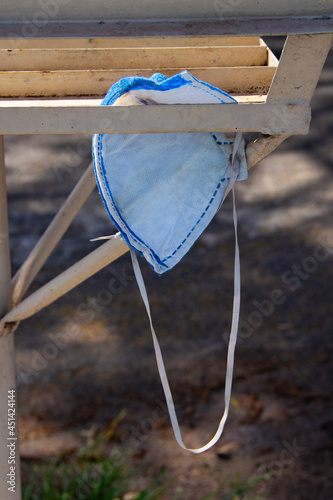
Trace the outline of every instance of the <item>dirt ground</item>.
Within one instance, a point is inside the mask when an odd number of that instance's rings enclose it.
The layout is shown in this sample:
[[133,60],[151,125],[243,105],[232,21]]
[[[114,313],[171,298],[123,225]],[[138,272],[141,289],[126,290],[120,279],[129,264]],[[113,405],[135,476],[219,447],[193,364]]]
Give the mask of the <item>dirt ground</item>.
[[[166,499],[198,500],[240,472],[244,478],[269,473],[269,480],[261,485],[258,497],[273,500],[327,500],[333,497],[332,452],[333,422],[332,401],[333,205],[333,96],[332,92],[333,56],[331,52],[313,99],[313,119],[309,136],[290,138],[273,154],[250,172],[249,181],[237,184],[237,200],[242,273],[241,327],[236,352],[232,407],[221,442],[205,454],[195,456],[181,450],[175,442],[166,412],[147,319],[127,255],[99,273],[35,316],[22,322],[16,334],[16,342],[21,454],[24,459],[44,458],[75,451],[120,416],[110,445],[131,449],[132,464],[142,464],[145,478],[155,477],[164,466],[175,480]],[[214,433],[222,413],[227,344],[225,340],[230,327],[233,279],[233,237],[231,203],[229,198],[203,235],[179,265],[161,278],[142,262],[156,329],[161,343],[185,442],[192,447],[203,445]],[[45,229],[90,160],[90,138],[79,136],[6,137],[10,220],[13,266],[15,272]],[[30,288],[35,289],[99,245],[88,240],[114,231],[96,190]]]

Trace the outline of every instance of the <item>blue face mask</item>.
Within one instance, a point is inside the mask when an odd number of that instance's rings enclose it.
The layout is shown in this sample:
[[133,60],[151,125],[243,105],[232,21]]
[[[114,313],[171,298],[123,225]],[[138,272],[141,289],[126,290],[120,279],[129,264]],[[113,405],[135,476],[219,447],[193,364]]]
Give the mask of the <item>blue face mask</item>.
[[[137,259],[133,249],[140,253],[157,273],[161,274],[174,267],[189,250],[205,229],[237,180],[247,179],[247,167],[243,140],[240,134],[230,137],[220,133],[166,133],[162,134],[97,134],[93,136],[93,152],[95,172],[99,190],[109,215],[130,247],[136,277],[150,320],[159,370],[176,438],[181,447],[187,449],[182,440],[161,354],[151,320],[148,300]],[[226,93],[196,79],[189,73],[185,71],[169,79],[157,73],[150,78],[129,77],[121,80],[111,88],[101,105],[201,104],[214,103],[226,104],[237,102]],[[229,348],[225,401],[226,409],[217,432],[208,445],[198,449],[188,449],[197,454],[209,448],[220,438],[227,415],[230,399],[234,344],[230,352]],[[231,342],[236,342],[239,308],[239,264],[238,247],[236,242],[235,277],[235,298]],[[236,214],[234,210],[234,222],[236,230]]]

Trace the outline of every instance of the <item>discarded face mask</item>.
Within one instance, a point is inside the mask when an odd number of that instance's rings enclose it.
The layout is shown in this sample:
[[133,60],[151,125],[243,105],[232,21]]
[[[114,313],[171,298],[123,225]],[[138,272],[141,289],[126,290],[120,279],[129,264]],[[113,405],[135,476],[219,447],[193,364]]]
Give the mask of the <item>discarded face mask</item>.
[[[230,138],[223,133],[206,133],[107,134],[94,134],[93,139],[93,154],[95,173],[99,190],[107,211],[123,238],[130,247],[133,266],[140,291],[149,317],[158,367],[176,440],[181,447],[194,453],[201,453],[215,444],[221,436],[228,413],[230,401],[234,354],[238,328],[240,301],[240,282],[239,253],[237,239],[237,216],[233,197],[233,212],[235,233],[234,305],[228,353],[225,392],[225,410],[216,434],[207,445],[197,449],[187,448],[182,439],[160,349],[152,323],[147,295],[135,250],[141,254],[158,274],[162,274],[176,265],[200,236],[220,207],[230,190],[234,193],[234,182],[247,179],[247,167],[244,142],[239,132]],[[238,102],[222,91],[196,79],[188,71],[169,78],[157,73],[150,78],[130,77],[121,80],[111,87],[101,104],[114,106],[165,104],[228,104]]]

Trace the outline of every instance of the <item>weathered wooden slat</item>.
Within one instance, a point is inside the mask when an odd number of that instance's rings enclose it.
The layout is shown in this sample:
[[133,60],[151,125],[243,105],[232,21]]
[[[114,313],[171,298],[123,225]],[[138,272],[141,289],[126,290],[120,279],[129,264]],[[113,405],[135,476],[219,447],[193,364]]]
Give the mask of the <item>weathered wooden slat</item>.
[[[47,98],[40,99],[30,98],[22,99],[0,98],[0,108],[10,108],[17,109],[15,108],[44,107],[91,107],[100,106],[102,101],[102,97],[89,97],[87,98],[81,97],[75,98],[55,98],[57,99]],[[267,94],[244,94],[230,93],[240,103],[245,103],[249,102],[256,103],[262,103],[266,102]]]
[[162,105],[163,113],[160,106],[102,106],[95,104],[88,106],[69,106],[64,100],[61,105],[56,100],[57,105],[49,105],[47,101],[41,101],[36,105],[32,104],[20,106],[20,102],[16,101],[14,106],[6,101],[0,101],[0,134],[55,133],[134,133],[207,132],[214,131],[231,132],[240,131],[244,132],[257,131],[266,134],[306,134],[309,128],[310,116],[310,108],[308,103],[301,103],[297,105],[256,103],[218,105],[214,104],[204,105]]
[[[2,97],[17,97],[76,96],[100,96],[105,95],[111,85],[123,77],[135,75],[149,77],[154,73],[156,69],[132,70],[88,70],[66,71],[14,71],[0,72],[0,88]],[[160,72],[169,77],[179,72],[183,69],[187,69],[196,77],[228,92],[243,93],[267,92],[275,72],[275,67],[261,66],[259,67],[212,68],[160,68]]]
[[260,36],[235,37],[215,36],[190,36],[184,37],[174,36],[162,37],[153,36],[133,37],[129,36],[104,38],[31,38],[24,37],[18,38],[1,38],[2,34],[0,30],[0,49],[8,49],[21,48],[30,49],[37,48],[41,49],[54,48],[119,48],[132,47],[136,48],[145,47],[179,47],[202,46],[255,46],[260,45]]
[[103,70],[112,69],[123,69],[134,68],[139,69],[152,68],[156,69],[165,68],[205,67],[264,66],[267,62],[267,46],[234,47],[177,47],[167,48],[163,47],[135,48],[89,49],[16,49],[10,50],[0,49],[0,67],[2,71],[11,71],[68,70],[99,69]]
[[170,67],[174,68],[211,66],[220,67],[245,66],[261,66],[267,64],[267,47],[263,46],[249,47],[220,47],[158,48],[152,47],[148,48],[84,49],[26,49],[0,50],[0,66],[2,71],[15,71],[26,70],[30,71],[47,70],[112,69],[124,69],[131,68],[144,69],[148,67],[156,69]]

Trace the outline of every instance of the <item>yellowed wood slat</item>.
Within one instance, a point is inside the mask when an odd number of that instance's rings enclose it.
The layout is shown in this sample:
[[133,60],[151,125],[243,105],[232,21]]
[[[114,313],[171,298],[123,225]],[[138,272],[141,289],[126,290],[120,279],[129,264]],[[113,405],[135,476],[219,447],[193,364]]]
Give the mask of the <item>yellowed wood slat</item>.
[[263,93],[261,94],[244,94],[230,93],[230,95],[236,99],[238,103],[262,103],[266,102],[266,95],[268,95]]
[[[83,97],[73,98],[68,97],[66,98],[35,98],[31,97],[24,99],[0,98],[0,109],[9,108],[13,110],[27,108],[63,108],[67,107],[71,108],[82,107],[94,108],[101,105],[102,99],[101,97],[93,97],[87,98]],[[229,93],[240,103],[262,103],[266,102],[266,94],[245,94]]]
[[220,36],[201,36],[193,37],[189,36],[185,37],[172,36],[168,37],[121,37],[99,38],[26,38],[1,38],[0,32],[0,49],[8,49],[23,48],[27,49],[38,48],[116,48],[134,47],[136,48],[143,47],[179,47],[202,46],[256,46],[260,44],[260,38],[257,36],[236,37]]
[[192,72],[196,78],[207,82],[229,93],[249,93],[268,92],[270,86],[275,73],[275,68],[266,66],[260,67],[250,67],[218,68],[196,69]]
[[112,69],[126,69],[131,68],[140,69],[151,68],[158,69],[168,67],[176,68],[197,67],[261,66],[267,64],[267,46],[249,47],[199,47],[177,48],[144,48],[134,49],[130,48],[110,49],[27,49],[0,50],[0,67],[2,71],[28,71],[51,70]]
[[[30,71],[10,72],[0,72],[0,88],[2,97],[10,97],[73,96],[105,95],[109,88],[121,78],[129,76],[139,76],[150,77],[154,72],[153,68],[144,70],[95,70],[28,72]],[[188,68],[191,73],[199,79],[209,83],[227,92],[244,93],[267,92],[275,72],[275,67],[262,66],[260,67],[216,68]],[[178,73],[180,69],[161,68],[161,72],[168,77]]]

